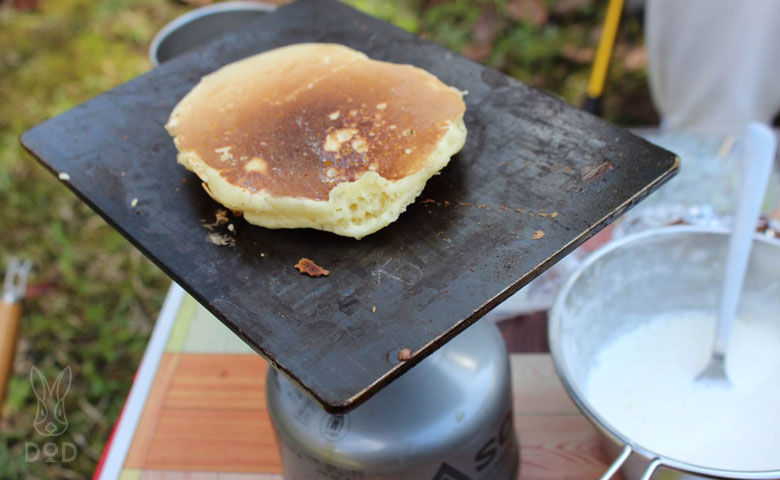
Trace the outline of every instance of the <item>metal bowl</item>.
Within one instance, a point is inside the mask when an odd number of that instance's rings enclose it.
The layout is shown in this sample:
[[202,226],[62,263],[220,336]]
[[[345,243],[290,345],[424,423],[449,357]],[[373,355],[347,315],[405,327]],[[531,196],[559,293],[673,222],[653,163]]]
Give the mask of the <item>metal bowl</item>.
[[[760,479],[780,478],[780,458],[777,471],[738,471],[709,468],[666,457],[637,444],[620,431],[620,425],[610,425],[590,404],[585,394],[585,384],[592,362],[603,347],[629,327],[651,319],[660,314],[677,310],[716,310],[728,243],[728,233],[722,230],[700,227],[672,227],[649,231],[613,242],[587,259],[564,286],[550,313],[550,345],[555,367],[567,392],[579,408],[599,430],[603,446],[609,455],[617,458],[603,478],[608,478],[622,466],[624,476],[629,479],[648,479],[657,471],[656,478],[727,478]],[[756,235],[740,304],[758,304],[780,312],[780,242]]]
[[149,48],[149,57],[154,66],[158,65],[208,42],[224,34],[238,30],[244,27],[253,20],[276,9],[274,5],[258,1],[234,1],[214,4],[198,8],[178,17],[163,27],[155,36]]

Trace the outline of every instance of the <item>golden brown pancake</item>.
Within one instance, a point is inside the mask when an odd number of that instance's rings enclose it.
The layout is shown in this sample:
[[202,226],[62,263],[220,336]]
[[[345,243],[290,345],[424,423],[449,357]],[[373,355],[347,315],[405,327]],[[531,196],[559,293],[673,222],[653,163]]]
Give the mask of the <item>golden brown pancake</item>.
[[179,150],[178,161],[199,176],[210,195],[228,208],[241,211],[250,223],[271,228],[310,227],[359,238],[378,230],[395,220],[422,190],[427,180],[447,164],[451,156],[462,148],[466,134],[462,119],[465,109],[461,93],[420,68],[372,60],[361,53],[337,44],[297,44],[262,53],[226,66],[204,78],[174,109],[166,126]]

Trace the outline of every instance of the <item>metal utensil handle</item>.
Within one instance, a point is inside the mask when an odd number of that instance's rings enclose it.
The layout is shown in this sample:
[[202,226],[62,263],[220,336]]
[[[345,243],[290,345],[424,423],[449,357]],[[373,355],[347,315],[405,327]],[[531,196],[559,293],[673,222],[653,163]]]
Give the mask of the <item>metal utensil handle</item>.
[[761,206],[771,174],[777,147],[774,133],[768,126],[758,123],[750,123],[745,130],[745,146],[740,183],[740,191],[738,196],[732,233],[729,240],[727,259],[722,286],[722,296],[720,304],[716,334],[713,352],[721,357],[725,357],[730,332],[735,319],[752,246],[755,227],[761,211]]
[[[633,450],[632,446],[628,444],[625,444],[620,454],[613,462],[607,470],[602,476],[600,480],[607,480],[611,479],[628,459]],[[659,458],[655,458],[648,466],[645,470],[640,480],[649,480],[657,469],[665,463]]]

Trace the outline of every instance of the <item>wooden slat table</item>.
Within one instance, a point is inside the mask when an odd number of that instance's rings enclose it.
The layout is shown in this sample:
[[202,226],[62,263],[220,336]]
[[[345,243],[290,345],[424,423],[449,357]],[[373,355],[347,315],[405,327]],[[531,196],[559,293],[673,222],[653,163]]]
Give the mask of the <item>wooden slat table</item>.
[[[150,345],[154,347],[156,337],[161,351],[151,367],[145,358],[133,389],[146,382],[150,387],[141,395],[132,391],[110,449],[100,478],[119,478],[123,480],[155,479],[240,480],[282,480],[282,468],[264,396],[267,363],[190,297],[180,293],[177,305],[164,310]],[[519,478],[531,480],[556,479],[596,479],[606,470],[606,461],[598,446],[595,431],[566,395],[554,371],[550,355],[545,353],[515,354],[511,355],[515,424],[520,440],[522,461]],[[165,315],[174,316],[165,328]],[[537,327],[543,323],[536,317],[533,321]]]

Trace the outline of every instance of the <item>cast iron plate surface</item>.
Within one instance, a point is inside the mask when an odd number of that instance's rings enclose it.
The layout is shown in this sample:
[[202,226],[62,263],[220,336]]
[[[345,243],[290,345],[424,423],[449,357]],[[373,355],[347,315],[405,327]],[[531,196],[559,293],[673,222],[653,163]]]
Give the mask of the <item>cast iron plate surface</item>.
[[[67,172],[69,187],[246,342],[298,382],[330,411],[343,411],[358,404],[460,332],[656,188],[677,170],[676,156],[542,92],[332,0],[300,0],[254,22],[246,29],[221,38],[27,131],[22,140],[27,149],[54,173]],[[235,246],[219,246],[208,241],[206,223],[212,223],[219,206],[206,195],[196,177],[177,164],[175,147],[163,127],[173,106],[206,74],[225,64],[268,49],[305,41],[341,43],[362,51],[372,58],[420,66],[457,88],[466,90],[468,139],[464,148],[394,224],[360,241],[312,230],[268,230],[234,219],[235,233],[223,225],[217,231],[235,240]],[[301,257],[309,257],[332,272],[329,277],[309,278],[292,268]],[[405,347],[415,352],[410,362],[398,363],[397,352]]]

